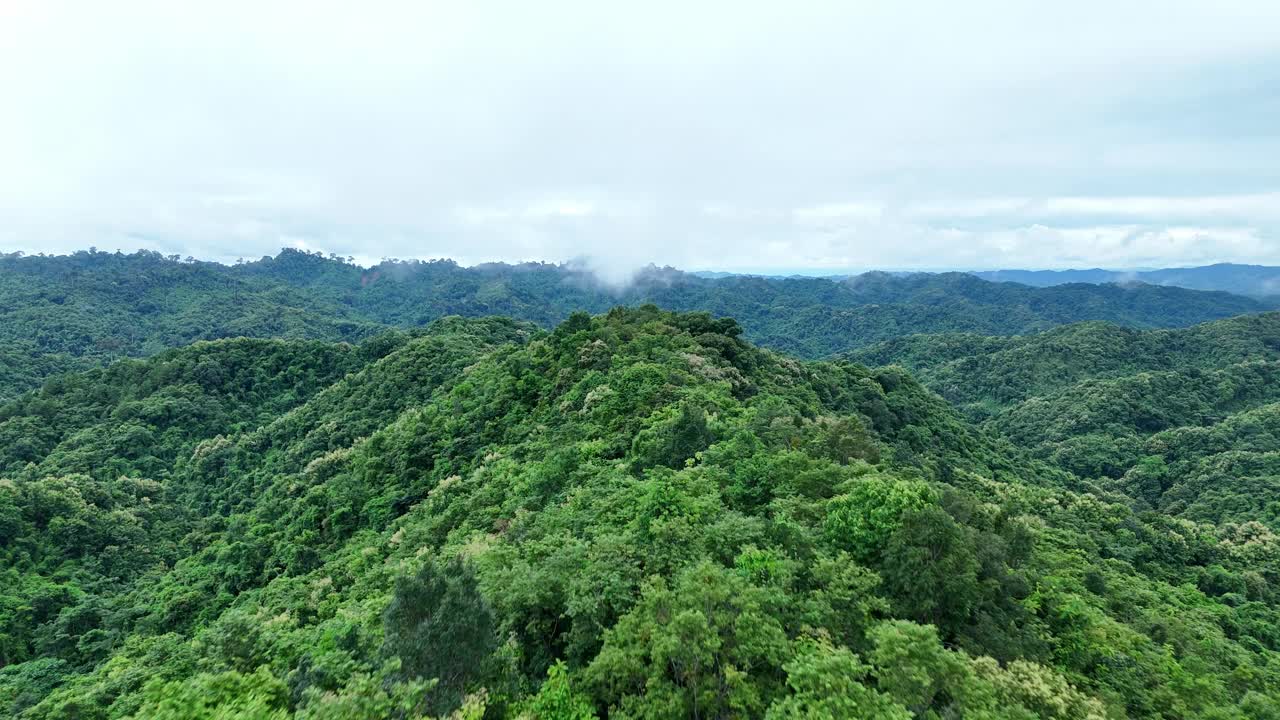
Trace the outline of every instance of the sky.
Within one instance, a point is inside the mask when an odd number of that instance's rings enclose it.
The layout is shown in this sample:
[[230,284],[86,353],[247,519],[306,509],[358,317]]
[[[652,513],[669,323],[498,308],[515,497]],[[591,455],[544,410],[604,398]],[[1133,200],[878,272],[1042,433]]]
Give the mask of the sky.
[[0,250],[32,252],[143,248],[228,262],[298,246],[374,262],[383,257],[451,258],[463,262],[585,259],[615,275],[647,263],[729,271],[1189,266],[1223,261],[1280,264],[1280,4],[1271,0],[868,2],[853,1],[439,2],[175,2],[0,0]]

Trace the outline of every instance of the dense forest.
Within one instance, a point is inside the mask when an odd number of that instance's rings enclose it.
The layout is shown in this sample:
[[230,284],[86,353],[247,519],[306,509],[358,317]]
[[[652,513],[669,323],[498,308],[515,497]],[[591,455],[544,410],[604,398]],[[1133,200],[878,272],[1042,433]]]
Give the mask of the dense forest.
[[[1175,331],[1140,331],[1094,322],[1021,337],[918,336],[832,360],[802,360],[751,344],[736,320],[645,306],[534,321],[447,316],[417,328],[378,330],[341,293],[323,291],[332,317],[305,306],[272,338],[226,338],[169,349],[134,327],[146,357],[58,376],[0,406],[0,712],[23,719],[189,718],[479,718],[1280,718],[1280,541],[1275,489],[1280,443],[1276,314],[1245,317]],[[233,274],[155,259],[157,270],[204,276],[210,295],[280,269],[261,263]],[[94,316],[69,296],[49,324]],[[308,289],[302,281],[275,284],[281,308]],[[112,295],[109,287],[67,280],[59,287]],[[350,267],[312,256],[295,258],[343,274]],[[190,299],[185,281],[158,298]],[[154,312],[162,332],[182,325]],[[457,272],[430,263],[417,272]]]
[[653,303],[670,310],[702,311],[739,320],[749,341],[813,360],[912,333],[966,332],[993,335],[1029,333],[1084,320],[1103,320],[1134,328],[1177,327],[1269,309],[1267,302],[1230,294],[1145,285],[1068,284],[1045,288],[985,281],[963,273],[897,275],[870,273],[845,279],[733,277],[708,279],[666,268],[647,268],[624,286],[603,284],[592,273],[571,265],[532,264],[461,267],[451,262],[386,262],[370,268],[313,253],[285,249],[277,256],[232,266],[143,253],[82,252],[67,256],[0,255],[0,398],[12,397],[62,372],[86,370],[123,358],[148,356],[199,340],[246,337],[358,342],[391,328],[419,328],[442,316],[506,316],[551,328],[579,309],[598,314],[615,306]]
[[1157,507],[1164,513],[1208,522],[1259,521],[1280,530],[1280,354],[1280,312],[1218,321],[1178,330],[1137,331],[1100,323],[1083,323],[1023,337],[983,337],[970,334],[912,336],[882,343],[851,354],[850,359],[870,364],[899,363],[986,428],[1062,468],[1131,496],[1138,508]]

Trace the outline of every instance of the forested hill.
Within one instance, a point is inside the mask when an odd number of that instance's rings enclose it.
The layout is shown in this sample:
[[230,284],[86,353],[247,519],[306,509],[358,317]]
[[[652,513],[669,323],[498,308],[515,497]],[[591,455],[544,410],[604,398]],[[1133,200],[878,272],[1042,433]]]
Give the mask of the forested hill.
[[389,327],[420,327],[439,317],[501,315],[552,326],[576,310],[600,313],[614,306],[652,302],[669,309],[706,311],[738,319],[752,341],[804,357],[821,357],[907,334],[923,332],[1027,333],[1081,320],[1103,320],[1138,328],[1175,327],[1267,309],[1260,301],[1218,292],[1199,292],[1170,287],[1072,284],[1040,289],[1009,283],[991,283],[961,273],[896,276],[877,272],[845,279],[731,277],[707,279],[669,269],[648,268],[623,288],[601,284],[593,274],[572,267],[543,264],[461,267],[451,262],[386,262],[370,269],[314,254],[287,249],[275,257],[234,266],[181,261],[146,252],[128,255],[84,251],[70,256],[0,256],[0,399],[34,386],[59,371],[90,369],[119,358],[145,356],[195,341],[239,336],[358,341]]
[[1137,508],[1157,508],[1163,513],[1202,522],[1259,521],[1280,532],[1280,312],[1218,321],[1178,330],[1138,331],[1101,323],[1074,324],[1031,336],[1002,338],[971,335],[912,336],[879,344],[849,355],[851,359],[872,364],[899,363],[994,434],[1004,437],[1058,467],[1129,496]]
[[[0,714],[25,720],[488,718],[993,718],[1269,718],[1280,704],[1280,545],[1275,526],[1253,520],[1173,517],[1105,477],[1071,475],[971,422],[899,368],[798,360],[750,345],[735,321],[646,307],[572,316],[549,332],[513,320],[447,318],[415,331],[384,333],[356,345],[320,341],[236,339],[207,342],[55,380],[0,407],[0,411]],[[1275,425],[1241,418],[1258,455],[1276,443]],[[1138,490],[1157,488],[1182,466],[1171,456]],[[1208,433],[1164,447],[1210,449],[1219,439]],[[1215,497],[1245,515],[1252,498],[1228,498]]]
[[1101,322],[1071,324],[1036,334],[1000,337],[969,333],[928,335],[916,334],[878,343],[847,354],[850,359],[871,365],[899,364],[911,370],[921,381],[976,417],[1029,398],[1064,389],[1083,380],[1115,378],[1144,372],[1185,369],[1211,370],[1251,360],[1280,360],[1280,312],[1271,312],[1206,323],[1182,329],[1142,331]]

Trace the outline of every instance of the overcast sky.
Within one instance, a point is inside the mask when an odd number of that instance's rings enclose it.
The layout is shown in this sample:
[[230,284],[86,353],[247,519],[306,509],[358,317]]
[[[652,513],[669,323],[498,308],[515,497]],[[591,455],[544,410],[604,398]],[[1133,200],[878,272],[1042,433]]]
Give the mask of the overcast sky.
[[282,246],[322,249],[372,262],[381,257],[451,257],[463,262],[592,258],[610,270],[651,262],[696,270],[1171,266],[1227,261],[1280,264],[1280,1],[1006,2],[554,2],[172,2],[0,0],[0,250],[148,249],[225,261],[273,254]]

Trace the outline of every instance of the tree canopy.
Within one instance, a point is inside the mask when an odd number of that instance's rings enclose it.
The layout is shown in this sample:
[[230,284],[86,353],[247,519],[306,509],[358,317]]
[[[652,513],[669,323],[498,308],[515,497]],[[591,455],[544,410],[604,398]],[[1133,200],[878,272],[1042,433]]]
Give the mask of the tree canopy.
[[34,388],[53,375],[98,367],[119,359],[148,356],[196,341],[241,337],[359,342],[390,328],[418,329],[441,317],[501,315],[551,328],[577,311],[600,313],[618,305],[656,304],[668,310],[703,311],[735,319],[753,342],[807,358],[818,358],[911,333],[966,332],[1001,335],[1037,331],[1082,320],[1103,320],[1139,328],[1172,327],[1267,310],[1270,302],[1228,294],[1149,285],[1099,285],[1079,283],[1045,288],[984,280],[962,273],[896,275],[874,272],[847,278],[701,277],[667,268],[644,268],[624,284],[608,284],[581,266],[538,263],[461,267],[450,261],[386,261],[367,269],[341,258],[287,248],[277,255],[230,266],[144,252],[127,255],[87,250],[66,256],[0,255],[0,400]]
[[[1280,545],[1267,492],[1275,474],[1274,369],[1265,344],[1190,354],[1198,359],[1041,381],[987,402],[995,413],[960,412],[901,367],[870,367],[851,360],[800,360],[751,344],[742,325],[708,312],[674,312],[644,305],[571,315],[550,329],[510,319],[445,317],[420,328],[335,338],[217,339],[55,378],[0,407],[0,709],[14,718],[739,718],[1269,718],[1280,704]],[[300,289],[351,267],[315,256],[291,256],[237,270],[238,278],[310,267],[286,287]],[[453,272],[447,264],[429,264],[411,272]]]

